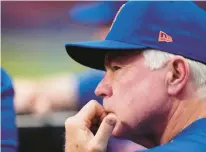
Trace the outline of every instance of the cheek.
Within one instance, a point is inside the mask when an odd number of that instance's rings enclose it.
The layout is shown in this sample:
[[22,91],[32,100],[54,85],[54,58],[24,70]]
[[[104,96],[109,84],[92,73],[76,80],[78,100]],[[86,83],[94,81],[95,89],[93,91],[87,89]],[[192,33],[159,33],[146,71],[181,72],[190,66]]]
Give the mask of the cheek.
[[160,77],[156,77],[151,75],[151,76],[142,77],[138,77],[138,78],[133,76],[129,77],[130,79],[118,81],[114,86],[119,89],[116,89],[116,91],[114,87],[114,93],[112,97],[113,102],[109,102],[111,103],[110,107],[114,113],[116,113],[119,118],[121,122],[123,122],[127,124],[131,127],[135,127],[137,125],[142,121],[148,117],[155,111],[159,109],[163,103],[162,103],[165,99],[165,89]]
[[145,81],[141,81],[137,79],[134,75],[130,75],[132,76],[125,76],[125,78],[118,79],[118,81],[115,81],[113,85],[113,95],[105,105],[106,106],[119,117],[120,121],[124,122],[125,123],[129,123],[131,124],[134,120],[135,122],[135,115],[137,114],[137,110],[141,109],[141,107],[143,106],[139,105],[139,94],[144,94],[145,96],[147,92],[143,93],[144,89],[141,88],[145,88],[146,91],[150,85]]

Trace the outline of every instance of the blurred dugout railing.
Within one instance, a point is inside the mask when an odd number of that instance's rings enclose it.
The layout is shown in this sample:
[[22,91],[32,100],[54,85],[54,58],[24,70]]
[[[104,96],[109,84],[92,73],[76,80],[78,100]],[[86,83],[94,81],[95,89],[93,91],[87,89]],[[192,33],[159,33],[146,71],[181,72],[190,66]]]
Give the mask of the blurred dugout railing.
[[65,133],[64,126],[65,121],[68,117],[72,116],[77,112],[75,111],[70,111],[66,112],[59,112],[51,113],[47,115],[40,117],[33,115],[25,114],[27,115],[17,115],[17,122],[19,138],[19,152],[64,152]]

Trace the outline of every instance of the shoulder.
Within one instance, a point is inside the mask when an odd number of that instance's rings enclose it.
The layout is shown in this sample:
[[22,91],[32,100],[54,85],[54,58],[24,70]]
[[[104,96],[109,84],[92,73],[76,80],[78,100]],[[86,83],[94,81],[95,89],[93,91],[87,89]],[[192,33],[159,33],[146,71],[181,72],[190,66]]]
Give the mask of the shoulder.
[[5,70],[1,68],[1,92],[2,98],[6,96],[10,96],[14,94],[13,86],[11,77],[10,76]]
[[1,67],[1,121],[4,125],[3,124],[1,129],[2,133],[1,140],[1,145],[2,151],[16,151],[17,149],[18,142],[16,141],[18,140],[17,135],[17,131],[15,114],[13,102],[14,96],[14,91],[11,78],[7,72],[3,69]]
[[[198,120],[185,129],[180,133],[172,140],[168,143],[164,145],[158,146],[154,148],[145,151],[141,151],[142,152],[179,152],[183,151],[188,152],[205,152],[206,150],[206,118],[203,118]],[[136,152],[140,152],[140,151],[136,151]]]

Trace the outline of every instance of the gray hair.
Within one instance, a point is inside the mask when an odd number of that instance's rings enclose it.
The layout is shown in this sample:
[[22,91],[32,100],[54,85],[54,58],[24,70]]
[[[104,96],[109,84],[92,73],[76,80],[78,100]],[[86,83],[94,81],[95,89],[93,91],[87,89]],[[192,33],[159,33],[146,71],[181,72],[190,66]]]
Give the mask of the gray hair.
[[[193,79],[198,88],[197,93],[198,97],[201,99],[206,99],[206,65],[202,64],[203,63],[198,62],[185,58],[189,65],[190,69],[192,73]],[[168,60],[175,56],[176,55],[172,54],[169,53],[156,50],[149,49],[142,52],[144,56],[146,61],[145,62],[148,67],[153,70],[158,69],[163,67]]]

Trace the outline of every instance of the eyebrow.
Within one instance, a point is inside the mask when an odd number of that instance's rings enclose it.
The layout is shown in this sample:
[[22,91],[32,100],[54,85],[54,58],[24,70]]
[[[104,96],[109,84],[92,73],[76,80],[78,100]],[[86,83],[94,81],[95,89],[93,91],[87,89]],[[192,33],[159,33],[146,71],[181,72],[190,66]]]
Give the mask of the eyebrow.
[[115,62],[116,59],[121,57],[124,55],[122,53],[118,52],[119,53],[113,52],[111,53],[107,53],[105,56],[104,64],[105,70],[109,67],[111,67],[111,65],[114,61]]
[[106,63],[110,63],[119,57],[124,56],[121,54],[120,56],[120,53],[109,53],[105,55],[105,61]]
[[134,55],[140,54],[142,51],[129,51],[131,52],[121,51],[122,52],[119,51],[117,52],[115,52],[109,53],[105,55],[105,59],[104,63],[107,65],[109,65],[113,62],[118,62],[118,58],[119,59],[123,57],[126,56],[130,57]]

